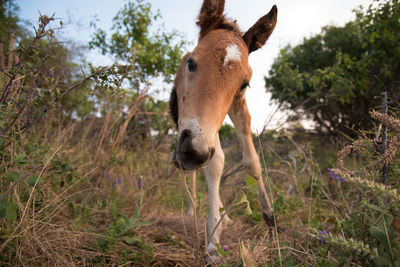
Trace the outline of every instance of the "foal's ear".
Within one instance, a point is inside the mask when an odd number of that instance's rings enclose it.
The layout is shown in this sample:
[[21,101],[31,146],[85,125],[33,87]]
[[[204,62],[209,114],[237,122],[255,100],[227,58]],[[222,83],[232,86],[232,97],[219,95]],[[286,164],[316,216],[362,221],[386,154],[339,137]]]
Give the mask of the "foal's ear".
[[262,47],[265,43],[273,31],[277,22],[277,8],[275,4],[268,14],[259,19],[243,36],[244,41],[246,44],[250,53]]
[[200,27],[200,35],[199,40],[203,37],[224,19],[223,13],[225,4],[225,0],[204,0],[202,5],[198,19],[197,25],[201,26]]

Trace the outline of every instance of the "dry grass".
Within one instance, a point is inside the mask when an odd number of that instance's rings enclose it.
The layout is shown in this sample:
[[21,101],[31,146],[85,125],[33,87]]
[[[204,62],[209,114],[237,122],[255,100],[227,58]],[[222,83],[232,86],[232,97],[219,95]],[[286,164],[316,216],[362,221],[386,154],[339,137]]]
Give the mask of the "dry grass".
[[[186,193],[180,172],[172,172],[169,151],[140,144],[130,151],[121,147],[112,149],[114,144],[112,136],[118,133],[120,123],[110,124],[106,122],[92,120],[83,131],[78,123],[56,130],[53,138],[48,135],[46,140],[53,140],[53,151],[47,158],[50,166],[43,164],[39,173],[45,179],[35,188],[31,188],[28,198],[19,199],[25,186],[21,184],[15,187],[8,197],[17,199],[19,214],[18,220],[10,225],[3,221],[1,225],[3,232],[12,233],[2,237],[2,266],[35,266],[39,265],[62,266],[92,266],[96,265],[113,266],[204,266],[206,242],[207,195],[203,178],[198,179],[198,206],[196,218],[186,215]],[[271,167],[269,172],[276,194],[283,196],[286,202],[280,203],[278,198],[279,248],[273,230],[265,225],[260,218],[243,215],[244,206],[234,206],[238,194],[246,192],[255,215],[260,212],[257,197],[251,197],[251,188],[244,186],[245,174],[242,170],[226,178],[220,191],[226,207],[234,207],[228,212],[234,223],[224,227],[220,244],[228,248],[223,258],[224,264],[242,264],[239,241],[249,248],[249,252],[258,267],[278,263],[278,248],[282,255],[284,263],[290,260],[294,265],[315,266],[321,262],[314,250],[319,241],[309,237],[314,216],[319,216],[321,225],[330,225],[336,216],[344,218],[343,205],[335,196],[342,196],[343,192],[333,192],[330,185],[321,186],[323,176],[308,147],[288,138],[288,142],[274,145],[274,151],[264,150]],[[50,179],[52,170],[51,160],[61,155],[69,158],[79,179],[61,188],[56,188]],[[139,220],[151,224],[135,227],[125,236],[111,235],[120,216],[132,217],[138,205],[142,193],[143,203]],[[289,147],[293,156],[272,161],[272,154],[285,152]],[[236,143],[226,148],[228,159],[234,159],[237,152]],[[333,264],[337,264],[334,254],[327,252],[325,260]],[[139,175],[143,177],[144,189],[138,189],[137,179]],[[157,156],[142,152],[147,149],[154,149],[159,152]],[[239,167],[240,163],[232,161],[230,170]],[[117,217],[111,210],[112,203],[116,203]],[[132,244],[124,240],[126,236],[136,239]],[[347,213],[351,213],[352,203],[347,202]],[[155,159],[159,168],[154,171]],[[318,192],[311,191],[318,185]],[[332,208],[322,210],[320,206]]]
[[[163,266],[203,266],[206,243],[206,227],[207,197],[205,192],[198,192],[205,197],[200,200],[197,219],[197,228],[194,217],[185,215],[186,194],[178,171],[166,180],[164,175],[169,169],[169,155],[161,153],[158,164],[160,169],[156,172],[150,167],[154,158],[146,154],[129,152],[120,148],[117,153],[112,154],[113,139],[108,137],[115,131],[104,128],[96,134],[90,133],[90,129],[80,131],[81,135],[75,134],[80,125],[71,125],[57,132],[55,137],[46,140],[54,140],[56,147],[47,162],[51,161],[58,153],[66,156],[77,166],[76,172],[80,173],[78,180],[61,189],[55,189],[48,177],[50,171],[46,163],[39,174],[46,180],[30,190],[28,201],[19,200],[18,204],[21,215],[18,220],[11,225],[1,224],[9,230],[13,229],[1,247],[10,257],[1,264],[17,266],[53,265],[70,266],[104,265]],[[239,240],[249,247],[253,258],[260,265],[268,264],[276,255],[276,247],[272,231],[265,224],[237,215],[238,207],[233,210],[233,224],[224,228],[221,243],[228,248],[224,261],[228,263],[241,262],[239,250]],[[140,226],[132,230],[132,236],[140,240],[140,244],[129,245],[120,238],[110,237],[107,230],[116,220],[110,212],[110,201],[118,202],[118,212],[131,216],[139,203],[140,194],[136,179],[137,175],[142,175],[145,183],[143,204],[140,221],[152,223],[146,226]],[[227,206],[232,206],[236,194],[243,188],[245,172],[238,172],[226,180],[222,190],[223,199]],[[303,241],[294,241],[290,230],[283,229],[281,240],[289,244],[297,243],[296,247],[300,252]],[[113,245],[107,249],[100,249],[98,241],[113,239]],[[110,154],[116,158],[126,158],[123,164],[109,164]],[[297,256],[303,262],[301,253],[289,248],[281,248],[288,250],[287,255]],[[24,187],[20,185],[15,188],[13,195],[17,200]],[[92,136],[91,142],[79,143],[82,137]],[[75,210],[86,205],[86,211],[78,212]],[[178,209],[173,205],[168,205],[169,201],[179,205]],[[94,130],[103,128],[89,124]],[[204,189],[204,184],[200,184],[199,190]],[[117,177],[121,178],[120,184],[117,183]],[[251,205],[257,205],[257,199]],[[76,144],[71,147],[70,142]],[[156,174],[162,173],[163,177]],[[204,183],[201,178],[199,183]],[[172,193],[176,195],[167,196]]]

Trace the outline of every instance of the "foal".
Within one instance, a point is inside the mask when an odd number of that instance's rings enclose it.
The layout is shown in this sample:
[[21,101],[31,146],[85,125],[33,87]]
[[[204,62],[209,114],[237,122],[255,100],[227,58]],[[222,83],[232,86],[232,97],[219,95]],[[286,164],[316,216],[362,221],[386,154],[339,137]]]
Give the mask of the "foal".
[[[252,75],[252,70],[248,62],[249,54],[263,46],[274,29],[277,19],[277,9],[274,5],[270,12],[261,18],[244,34],[239,29],[236,22],[230,21],[223,15],[225,0],[204,0],[197,23],[201,29],[197,46],[192,52],[185,55],[176,76],[173,89],[170,98],[170,111],[178,129],[178,145],[174,153],[175,165],[184,170],[194,170],[204,167],[209,194],[208,236],[209,236],[208,252],[214,259],[218,258],[216,246],[219,242],[222,228],[218,223],[221,217],[220,212],[222,205],[219,195],[219,188],[224,162],[224,154],[221,147],[218,132],[227,113],[234,125],[243,153],[243,158],[242,162],[249,175],[258,180],[259,197],[264,219],[269,225],[273,225],[273,212],[266,194],[260,163],[252,140],[250,122],[250,116],[245,98],[245,93]],[[193,171],[191,179],[196,178]]]

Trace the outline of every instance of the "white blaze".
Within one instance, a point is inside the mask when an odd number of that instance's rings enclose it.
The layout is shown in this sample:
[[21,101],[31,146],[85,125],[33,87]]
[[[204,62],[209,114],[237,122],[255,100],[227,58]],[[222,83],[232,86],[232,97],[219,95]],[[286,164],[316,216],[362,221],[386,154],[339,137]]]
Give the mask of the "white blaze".
[[237,45],[235,44],[233,44],[226,47],[226,54],[224,60],[224,64],[225,66],[228,65],[229,62],[234,61],[240,61],[241,59],[241,53]]

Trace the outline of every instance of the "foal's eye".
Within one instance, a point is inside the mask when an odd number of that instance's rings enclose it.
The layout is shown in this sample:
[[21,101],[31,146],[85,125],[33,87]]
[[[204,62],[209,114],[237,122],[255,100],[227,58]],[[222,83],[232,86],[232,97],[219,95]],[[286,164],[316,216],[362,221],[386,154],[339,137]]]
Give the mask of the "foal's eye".
[[195,72],[197,68],[197,66],[195,62],[192,58],[189,58],[187,62],[189,72]]
[[249,82],[245,82],[241,85],[240,90],[242,91],[247,87],[249,86]]

